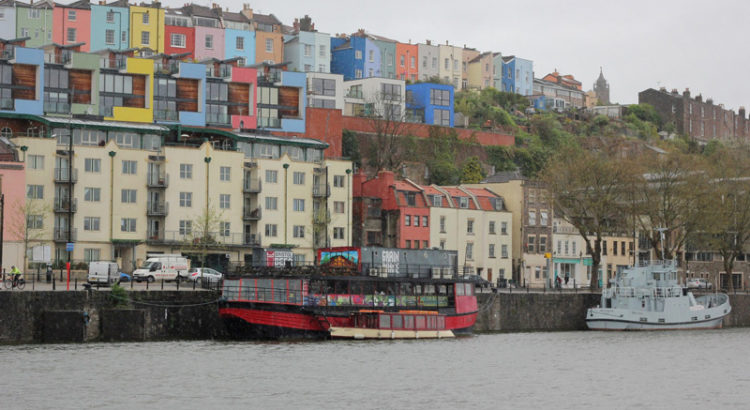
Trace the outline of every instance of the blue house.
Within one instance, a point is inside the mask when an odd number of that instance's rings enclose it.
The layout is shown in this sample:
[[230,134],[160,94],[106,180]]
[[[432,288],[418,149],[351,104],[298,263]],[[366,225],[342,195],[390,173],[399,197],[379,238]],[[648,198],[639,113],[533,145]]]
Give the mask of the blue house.
[[237,57],[243,58],[246,65],[254,63],[256,56],[256,33],[251,28],[250,22],[242,13],[223,12],[224,32],[224,59],[231,59]]
[[374,42],[368,38],[361,36],[353,35],[347,38],[331,37],[331,73],[342,74],[345,81],[364,78],[375,77],[382,77],[381,68],[381,50]]
[[527,96],[533,94],[533,61],[524,59],[513,56],[502,57],[502,86],[501,91],[516,93]]
[[93,52],[105,49],[122,50],[129,48],[129,6],[127,0],[120,0],[107,4],[97,4],[91,3],[91,25],[90,46],[89,50]]
[[292,133],[305,133],[305,115],[307,103],[307,75],[301,72],[283,71],[284,64],[275,64],[261,63],[254,66],[257,70],[257,97],[257,128],[272,131],[280,131]]
[[330,73],[331,55],[330,51],[331,43],[329,34],[317,32],[300,31],[299,33],[288,37],[285,41],[284,51],[285,59],[289,64],[288,69],[294,71],[313,72]]
[[[183,125],[196,126],[206,126],[206,65],[202,64],[171,61],[169,65],[175,65],[174,76],[161,74],[157,74],[154,79],[154,85],[155,89],[161,90],[161,87],[168,87],[169,82],[173,81],[177,78],[198,80],[198,96],[197,101],[198,109],[196,112],[188,111],[177,111],[177,116],[172,118],[168,117],[160,118],[155,112],[155,122],[160,123],[179,123]],[[155,111],[159,111],[161,104],[166,103],[169,98],[162,98],[157,95],[154,96]]]
[[434,125],[454,127],[454,88],[450,85],[427,83],[419,83],[417,84],[406,85],[406,105],[407,117],[409,121],[418,122]]
[[[14,60],[18,66],[14,66],[5,62],[0,64],[0,112],[31,114],[36,115],[43,115],[44,111],[44,50],[21,47],[10,44],[5,44],[0,59],[5,60]],[[33,78],[29,75],[21,79],[17,78],[14,68],[24,65],[24,70],[35,71]]]

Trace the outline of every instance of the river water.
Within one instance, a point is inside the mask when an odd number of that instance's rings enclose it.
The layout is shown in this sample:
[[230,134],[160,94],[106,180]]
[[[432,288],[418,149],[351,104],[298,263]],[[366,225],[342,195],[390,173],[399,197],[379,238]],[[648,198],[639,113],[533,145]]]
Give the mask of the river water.
[[0,346],[0,408],[8,409],[462,409],[750,409],[750,329],[725,329],[712,331],[661,332],[576,332],[489,334],[450,340],[295,342],[227,342],[215,341],[102,344]]

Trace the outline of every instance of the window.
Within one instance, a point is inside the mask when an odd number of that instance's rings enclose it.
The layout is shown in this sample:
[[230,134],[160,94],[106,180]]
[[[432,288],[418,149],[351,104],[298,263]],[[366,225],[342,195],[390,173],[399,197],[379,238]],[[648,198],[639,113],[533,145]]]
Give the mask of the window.
[[344,213],[345,211],[345,203],[342,201],[334,201],[334,212],[337,213]]
[[399,61],[399,65],[402,67],[404,67],[405,63],[405,57],[404,55],[400,55]]
[[265,48],[266,52],[271,53],[273,52],[273,40],[269,38],[270,39],[266,39],[265,44]]
[[444,61],[444,69],[448,70],[450,67],[450,62],[448,58],[445,58]]
[[440,246],[439,246],[441,250],[445,250],[446,242],[445,240],[440,240]]
[[191,235],[192,233],[192,221],[186,220],[180,220],[179,223],[179,234],[182,235]]
[[147,25],[149,24],[149,14],[150,13],[146,12],[142,14],[142,24]]
[[278,197],[266,197],[265,200],[265,208],[268,210],[277,210]]
[[450,90],[430,89],[430,105],[449,106],[450,104]]
[[495,245],[493,244],[489,244],[488,255],[489,258],[495,258]]
[[312,78],[312,90],[315,95],[330,96],[336,96],[336,81],[332,79]]
[[186,47],[186,36],[183,34],[176,33],[172,33],[170,36],[170,43],[171,47],[184,48]]
[[123,42],[123,43],[127,41],[127,33],[126,31],[122,31],[121,34],[121,42]]
[[617,241],[613,241],[613,256],[617,256],[618,254],[618,245]]
[[26,219],[27,219],[27,229],[43,229],[43,215],[28,215]]
[[265,236],[268,237],[276,237],[277,235],[277,225],[275,224],[266,224],[265,227]]
[[305,181],[305,174],[302,172],[294,172],[293,175],[293,184],[298,185],[304,185]]
[[28,165],[29,169],[44,169],[44,156],[42,155],[29,155],[27,158]]
[[293,228],[293,237],[296,238],[304,238],[304,235],[305,229],[304,225],[294,225]]
[[469,198],[467,197],[459,197],[459,204],[460,208],[467,209],[469,208]]
[[535,249],[536,249],[535,245],[535,241],[536,237],[532,235],[529,235],[527,241],[527,251],[530,253],[535,253]]
[[355,59],[360,60],[362,59],[362,51],[360,50],[355,50]]
[[244,37],[238,36],[235,41],[235,46],[237,50],[244,50]]
[[192,179],[193,164],[180,164],[180,178],[183,179]]
[[113,45],[115,42],[115,34],[114,30],[110,29],[106,29],[108,30],[105,30],[105,43],[108,44]]
[[122,163],[122,173],[125,174],[131,175],[135,175],[137,171],[137,161],[131,160],[123,160]]
[[219,199],[220,210],[221,209],[230,209],[230,203],[231,195],[229,194],[220,194]]
[[180,192],[179,197],[179,201],[180,207],[192,207],[192,193],[190,192]]
[[[28,14],[28,18],[31,19],[39,19],[41,15],[41,10],[39,9],[29,9]],[[22,37],[24,37],[28,36],[28,34],[24,35],[22,33]]]
[[74,28],[68,28],[66,38],[67,38],[67,42],[72,43],[76,42],[76,29]]
[[277,181],[278,175],[278,171],[274,170],[266,170],[265,173],[265,182],[270,183],[276,183]]
[[548,215],[547,211],[540,211],[540,225],[545,226],[547,226],[548,222]]
[[205,48],[208,49],[213,49],[213,36],[211,35],[206,35],[205,38]]
[[334,175],[333,180],[333,186],[336,187],[344,187],[344,185],[345,177],[342,175]]
[[220,180],[223,181],[230,181],[231,173],[231,168],[226,166],[221,166],[220,169]]
[[407,226],[411,226],[411,216],[409,215],[405,215],[404,220],[404,225]]
[[150,32],[146,31],[142,31],[144,32],[141,32],[141,44],[144,45],[150,45]]
[[94,248],[85,248],[84,251],[84,261],[86,262],[97,261],[101,259],[100,256],[100,249]]
[[87,231],[99,231],[100,229],[100,218],[98,217],[84,217],[84,230]]
[[110,23],[113,22],[114,22],[114,14],[116,14],[112,11],[108,11],[106,14],[106,22]]
[[122,218],[121,221],[121,231],[124,232],[135,232],[136,230],[136,219],[134,218]]
[[546,252],[547,248],[546,245],[547,241],[547,237],[545,236],[540,236],[539,241],[539,252],[542,253]]
[[419,227],[420,225],[420,217],[417,215],[416,214],[413,218],[413,223],[415,227]]
[[503,235],[507,235],[507,222],[501,222],[501,234]]
[[319,57],[325,58],[327,53],[326,52],[326,46],[324,45],[319,45]]
[[474,234],[474,228],[473,230],[474,225],[474,221],[473,219],[469,219],[468,221],[467,219],[467,234],[472,235]]
[[508,257],[508,246],[504,244],[502,245],[501,246],[501,257],[505,259],[509,258]]
[[136,201],[136,190],[134,189],[122,189],[121,192],[121,202],[124,203],[135,203]]
[[528,213],[528,225],[532,226],[535,225],[536,225],[536,212],[532,210],[531,209]]
[[601,243],[601,249],[602,255],[607,255],[607,242],[608,241],[604,240]]
[[446,233],[446,217],[444,216],[440,216],[440,233]]
[[408,192],[406,193],[405,194],[407,206],[416,206],[416,193],[412,192]]
[[466,244],[466,254],[465,256],[466,260],[473,260],[473,243],[470,242]]
[[75,10],[69,10],[68,13],[68,20],[71,21],[76,21],[77,14]]
[[231,232],[231,226],[230,222],[220,222],[219,227],[219,235],[225,237],[229,237]]
[[369,50],[368,54],[368,58],[369,62],[374,62],[374,50]]
[[84,190],[84,200],[90,202],[99,202],[100,200],[100,188],[90,187],[85,187]]
[[490,221],[489,224],[489,234],[495,234],[495,221]]
[[422,226],[424,227],[428,227],[429,216],[422,216]]
[[343,227],[334,227],[333,230],[333,239],[337,239],[341,240],[345,239],[344,234],[345,236],[345,232]]
[[441,109],[433,109],[433,124],[443,126],[450,126],[450,111]]
[[297,212],[304,212],[305,208],[305,200],[303,199],[293,199],[293,210]]
[[443,197],[442,195],[433,195],[432,198],[432,206],[435,207],[442,207],[442,203]]

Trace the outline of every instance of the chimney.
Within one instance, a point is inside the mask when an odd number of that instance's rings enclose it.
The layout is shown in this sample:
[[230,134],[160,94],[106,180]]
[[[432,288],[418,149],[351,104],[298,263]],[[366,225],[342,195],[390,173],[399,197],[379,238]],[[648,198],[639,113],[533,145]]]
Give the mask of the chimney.
[[449,45],[449,41],[447,39],[445,43],[447,44],[445,45]]
[[427,39],[429,40],[426,40],[426,45],[431,45],[431,40]]
[[[698,94],[695,98],[696,101],[698,102],[702,102],[702,95],[700,94]],[[689,94],[688,95],[689,97]]]
[[706,101],[707,104],[712,105],[713,105],[713,99],[709,98]]
[[741,118],[745,119],[746,118],[745,116],[746,114],[745,107],[740,107],[739,110],[738,114]]
[[660,91],[663,92],[667,92],[667,91],[666,87],[660,87]]
[[677,89],[675,89],[673,88],[671,92],[671,94],[676,95],[678,95],[678,93]]
[[689,88],[688,89],[687,87],[683,93],[683,97],[688,98],[689,100],[690,96],[690,93]]
[[363,192],[363,183],[367,181],[366,176],[361,169],[353,175],[352,182],[352,197],[362,197],[363,195],[362,190]]
[[221,7],[218,4],[214,3],[212,3],[212,9],[216,9]]
[[299,20],[298,18],[295,18],[293,24],[293,29],[294,33],[299,33],[300,29],[300,25]]
[[243,8],[240,13],[250,20],[254,19],[253,18],[253,9],[251,8],[249,3],[243,3]]

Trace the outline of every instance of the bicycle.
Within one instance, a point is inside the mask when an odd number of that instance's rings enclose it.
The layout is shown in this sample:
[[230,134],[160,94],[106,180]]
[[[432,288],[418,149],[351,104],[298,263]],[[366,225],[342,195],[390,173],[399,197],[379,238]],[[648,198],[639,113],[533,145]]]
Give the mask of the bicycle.
[[13,279],[13,275],[5,275],[5,277],[3,281],[3,285],[5,289],[11,289],[14,287],[18,288],[19,290],[23,290],[25,287],[25,280],[22,276],[18,278],[14,281]]

